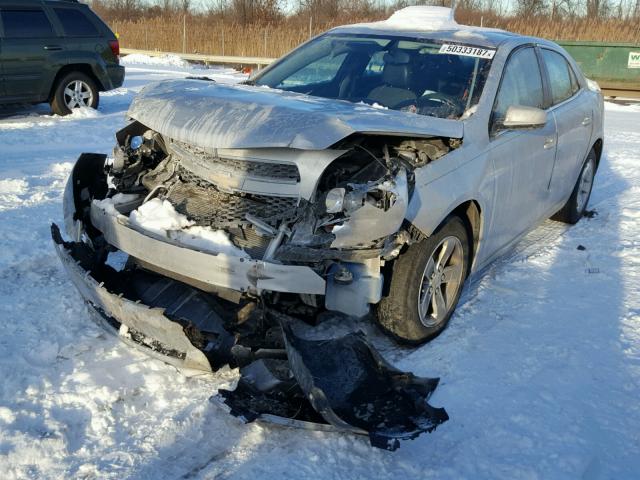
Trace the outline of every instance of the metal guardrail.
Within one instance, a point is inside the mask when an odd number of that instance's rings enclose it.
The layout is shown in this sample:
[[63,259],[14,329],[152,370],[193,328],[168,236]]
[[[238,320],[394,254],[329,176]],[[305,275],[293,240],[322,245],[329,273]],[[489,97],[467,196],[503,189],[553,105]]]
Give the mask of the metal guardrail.
[[276,60],[275,58],[259,57],[227,56],[223,55],[191,54],[187,53],[165,52],[153,50],[143,50],[124,48],[120,48],[121,55],[136,54],[142,54],[150,56],[162,56],[171,55],[176,56],[185,60],[200,62],[208,64],[254,66],[261,68],[271,63]]
[[[591,42],[574,42],[562,41],[558,43],[566,49],[576,60],[587,77],[598,81],[605,96],[635,98],[640,98],[640,67],[631,67],[632,55],[640,55],[640,45]],[[158,56],[173,55],[186,60],[210,64],[244,66],[255,66],[261,68],[275,61],[275,58],[263,57],[251,57],[180,53],[122,48],[120,52],[124,55],[131,54],[143,54],[151,56]]]

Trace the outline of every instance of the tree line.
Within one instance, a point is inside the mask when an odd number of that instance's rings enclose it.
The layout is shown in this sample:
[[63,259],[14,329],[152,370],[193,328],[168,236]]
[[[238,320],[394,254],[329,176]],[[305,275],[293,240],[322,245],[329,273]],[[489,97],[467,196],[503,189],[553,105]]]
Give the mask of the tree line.
[[[196,3],[192,0],[160,0],[150,3],[144,0],[91,0],[92,7],[107,20],[127,20],[180,14],[194,16],[204,16],[216,20],[222,20],[240,24],[271,24],[285,21],[327,23],[348,23],[341,20],[362,19],[374,20],[386,18],[395,10],[411,5],[428,5],[451,6],[451,0],[419,1],[395,0],[391,2],[380,0],[300,0],[293,4],[284,0],[201,0]],[[563,19],[588,18],[592,19],[615,18],[620,20],[640,19],[640,0],[456,0],[456,11],[464,17],[475,14],[515,18],[547,16],[553,19]]]

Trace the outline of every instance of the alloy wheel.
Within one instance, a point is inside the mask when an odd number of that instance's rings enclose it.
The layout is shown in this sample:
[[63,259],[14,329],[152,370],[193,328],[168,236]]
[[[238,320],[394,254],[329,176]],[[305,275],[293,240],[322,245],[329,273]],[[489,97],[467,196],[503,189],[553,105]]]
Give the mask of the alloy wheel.
[[91,89],[88,84],[81,80],[74,80],[66,86],[63,92],[65,105],[71,110],[78,108],[91,106],[93,101],[93,94]]
[[464,250],[461,242],[456,236],[448,236],[443,239],[434,250],[426,265],[421,281],[421,286],[418,301],[418,311],[421,323],[427,327],[434,327],[445,320],[455,301],[464,279]]

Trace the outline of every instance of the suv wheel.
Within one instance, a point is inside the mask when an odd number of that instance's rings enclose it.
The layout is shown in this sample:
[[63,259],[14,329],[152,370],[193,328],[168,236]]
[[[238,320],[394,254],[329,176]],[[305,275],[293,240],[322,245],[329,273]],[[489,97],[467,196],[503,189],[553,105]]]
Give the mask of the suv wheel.
[[88,76],[80,72],[71,72],[60,79],[55,88],[54,94],[51,103],[51,107],[54,113],[60,115],[66,115],[71,113],[73,109],[84,107],[97,108],[99,101],[99,93],[95,82]]
[[466,226],[458,216],[452,216],[430,237],[412,245],[394,261],[388,296],[383,298],[377,308],[377,318],[380,326],[387,332],[403,343],[415,344],[424,342],[438,335],[446,326],[457,304],[468,271],[469,259],[469,237]]

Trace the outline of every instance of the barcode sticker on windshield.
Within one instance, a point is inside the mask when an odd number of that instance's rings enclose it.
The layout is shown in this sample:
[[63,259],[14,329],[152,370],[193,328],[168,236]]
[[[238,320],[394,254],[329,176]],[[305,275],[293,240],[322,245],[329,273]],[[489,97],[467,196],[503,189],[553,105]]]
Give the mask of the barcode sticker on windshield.
[[462,45],[443,44],[438,52],[441,54],[449,54],[473,57],[488,59],[492,59],[494,57],[496,50]]

